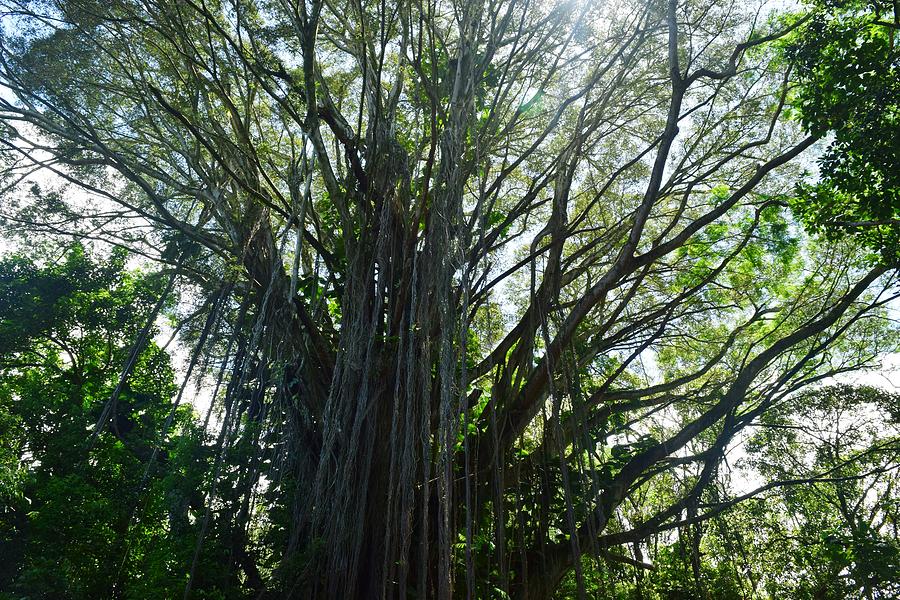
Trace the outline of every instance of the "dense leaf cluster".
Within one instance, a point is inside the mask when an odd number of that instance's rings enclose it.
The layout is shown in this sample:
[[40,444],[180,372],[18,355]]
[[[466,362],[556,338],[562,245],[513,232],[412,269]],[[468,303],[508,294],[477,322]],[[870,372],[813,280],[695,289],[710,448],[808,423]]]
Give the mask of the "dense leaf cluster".
[[[0,511],[0,598],[145,598],[176,597],[183,591],[203,515],[204,470],[212,452],[189,406],[178,409],[168,433],[162,433],[177,390],[169,355],[151,340],[138,354],[136,363],[112,409],[110,421],[103,427],[97,427],[148,314],[163,289],[160,277],[126,271],[121,251],[100,261],[78,246],[59,257],[9,256],[0,261],[0,439],[2,498]],[[199,590],[227,590],[231,584],[217,567],[219,542],[213,532],[198,569]]]
[[788,46],[788,54],[794,60],[798,84],[795,101],[803,126],[813,135],[827,137],[828,144],[819,161],[819,182],[801,186],[795,207],[811,226],[836,236],[850,234],[859,237],[886,260],[895,260],[900,246],[900,138],[900,15],[896,3],[876,1],[854,1],[827,2],[816,8],[809,23]]

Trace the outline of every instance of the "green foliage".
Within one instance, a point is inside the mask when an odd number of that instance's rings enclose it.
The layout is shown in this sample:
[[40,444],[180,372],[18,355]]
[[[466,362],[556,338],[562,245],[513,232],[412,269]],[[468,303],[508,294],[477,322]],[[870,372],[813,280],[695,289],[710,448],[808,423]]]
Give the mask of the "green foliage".
[[[833,385],[788,398],[768,415],[747,445],[743,468],[752,467],[763,484],[773,485],[769,492],[733,505],[709,519],[653,534],[635,544],[624,544],[582,561],[587,596],[612,600],[668,600],[683,599],[732,600],[752,598],[760,600],[820,600],[894,598],[900,591],[900,545],[897,541],[896,498],[900,460],[896,411],[900,396],[873,387]],[[666,479],[644,487],[633,508],[620,514],[624,522],[639,521],[643,510],[651,510],[656,502],[668,503],[678,480]],[[731,495],[729,479],[722,474],[717,484],[705,490],[700,503],[711,508]],[[577,597],[577,583],[571,572],[559,587],[556,598]],[[617,445],[611,454],[622,454],[623,448]],[[636,568],[634,560],[642,561],[644,568]]]
[[900,545],[890,531],[895,502],[892,490],[897,481],[896,471],[900,462],[898,424],[887,407],[896,405],[899,396],[874,388],[836,385],[796,396],[773,412],[749,446],[751,462],[771,481],[809,480],[812,484],[784,488],[772,502],[772,509],[777,511],[780,505],[795,523],[782,522],[785,552],[780,560],[793,563],[795,571],[808,574],[802,578],[768,582],[773,594],[794,598],[851,598],[888,597],[900,590]]
[[[19,255],[0,261],[0,479],[3,483],[0,516],[0,588],[19,598],[153,598],[178,596],[183,589],[197,534],[198,494],[204,483],[197,476],[206,465],[202,449],[203,437],[189,409],[179,410],[166,438],[159,439],[176,389],[168,355],[152,342],[142,351],[104,431],[95,438],[91,435],[147,314],[162,290],[158,277],[124,272],[125,255],[117,252],[104,261],[90,257],[82,247],[74,247],[59,261],[42,264]],[[201,565],[201,579],[212,573],[212,565]],[[216,584],[206,581],[197,587],[214,589]]]
[[795,72],[799,84],[794,100],[803,127],[812,135],[827,137],[829,144],[820,160],[820,181],[800,186],[794,208],[813,229],[835,236],[852,234],[889,261],[900,256],[900,147],[900,28],[896,3],[850,1],[825,2],[816,8],[808,25],[799,32],[786,50],[796,63]]

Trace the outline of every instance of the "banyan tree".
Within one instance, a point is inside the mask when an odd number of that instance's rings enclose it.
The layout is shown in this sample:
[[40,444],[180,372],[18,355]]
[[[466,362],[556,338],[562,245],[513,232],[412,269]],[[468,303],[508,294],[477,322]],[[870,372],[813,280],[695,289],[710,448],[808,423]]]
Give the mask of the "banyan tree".
[[[234,525],[230,567],[258,598],[551,598],[563,588],[583,595],[585,572],[606,561],[645,568],[639,545],[650,534],[693,527],[740,500],[711,485],[742,432],[800,389],[867,364],[897,341],[886,307],[897,293],[895,264],[847,237],[808,234],[791,208],[798,182],[808,181],[829,130],[797,119],[796,87],[803,71],[790,45],[802,42],[811,18],[752,1],[708,0],[4,0],[0,55],[0,128],[8,187],[41,173],[41,192],[22,192],[7,224],[124,246],[170,281],[147,324],[179,293],[188,372],[210,404],[217,451],[194,520],[224,519]],[[114,392],[93,433],[109,427],[117,409]],[[243,459],[229,463],[223,456],[238,446]],[[650,485],[669,490],[646,502]],[[193,559],[203,555],[205,521]]]

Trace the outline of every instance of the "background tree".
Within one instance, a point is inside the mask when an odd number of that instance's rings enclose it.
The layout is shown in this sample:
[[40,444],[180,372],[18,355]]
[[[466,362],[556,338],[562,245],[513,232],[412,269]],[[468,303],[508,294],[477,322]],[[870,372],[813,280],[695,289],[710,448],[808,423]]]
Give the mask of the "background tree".
[[[570,573],[577,596],[586,593],[585,565],[628,562],[618,548],[677,529],[696,548],[697,524],[716,516],[729,501],[705,502],[725,454],[747,427],[803,387],[871,363],[897,343],[887,306],[897,294],[895,263],[861,256],[854,240],[828,244],[804,234],[786,207],[799,175],[791,166],[828,128],[805,134],[785,117],[795,61],[771,46],[811,24],[811,17],[768,18],[766,7],[718,1],[536,4],[529,1],[359,2],[3,1],[4,29],[0,45],[0,121],[5,129],[8,188],[21,206],[4,214],[12,229],[82,235],[123,246],[174,269],[199,297],[206,323],[227,323],[216,335],[194,326],[194,356],[210,364],[219,423],[200,543],[215,513],[227,520],[230,575],[276,597],[551,597]],[[22,184],[34,170],[50,171],[89,195],[79,204]]]
[[895,491],[898,481],[898,396],[870,388],[839,385],[798,396],[766,419],[750,444],[751,456],[770,482],[800,480],[818,482],[811,485],[787,486],[780,490],[776,506],[791,519],[782,518],[790,546],[799,576],[785,585],[775,579],[768,585],[771,595],[801,598],[866,598],[889,597],[900,589],[897,573],[900,566]]
[[[597,598],[708,598],[720,599],[773,598],[802,599],[855,598],[864,599],[890,597],[897,594],[898,546],[896,488],[898,480],[897,395],[873,388],[834,384],[787,398],[750,428],[752,435],[744,455],[705,492],[701,502],[706,507],[717,506],[724,509],[712,518],[653,535],[632,546],[619,549],[619,566],[600,570],[590,583]],[[569,577],[558,594],[561,599],[575,592],[574,580]],[[747,473],[756,474],[758,489],[749,490]],[[667,491],[650,487],[645,493],[651,497]]]
[[[22,256],[8,256],[0,264],[0,414],[5,416],[0,436],[3,454],[11,456],[11,477],[4,477],[4,500],[0,526],[4,563],[0,588],[11,598],[92,598],[105,597],[154,598],[178,595],[184,587],[198,527],[189,522],[202,514],[203,465],[208,461],[201,427],[188,407],[173,408],[171,403],[177,392],[168,355],[149,339],[135,352],[135,345],[162,290],[160,277],[125,273],[123,252],[99,262],[77,246],[61,258],[43,265]],[[207,565],[221,546],[211,542],[204,555],[203,588],[229,590],[229,582]],[[134,358],[134,367],[109,412],[109,423],[95,436],[90,435],[119,382],[123,364]]]
[[896,117],[900,95],[900,33],[900,6],[891,2],[841,2],[825,2],[813,15],[803,34],[787,44],[788,54],[795,60],[799,85],[795,102],[805,129],[815,135],[831,135],[828,146],[819,161],[819,180],[801,186],[795,205],[808,224],[833,235],[855,234],[876,251],[889,255],[887,261],[896,256],[900,229],[900,183],[896,166],[900,160],[900,126]]

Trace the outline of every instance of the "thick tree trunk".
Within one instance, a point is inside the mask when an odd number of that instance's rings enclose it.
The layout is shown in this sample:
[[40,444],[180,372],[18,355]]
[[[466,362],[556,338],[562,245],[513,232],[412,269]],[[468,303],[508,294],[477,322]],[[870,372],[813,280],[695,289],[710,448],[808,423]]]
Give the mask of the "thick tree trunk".
[[513,597],[519,600],[549,600],[557,590],[562,580],[572,567],[571,554],[551,552],[543,556],[532,554],[526,559],[531,563],[527,570],[527,577],[521,581],[518,589],[513,589]]

